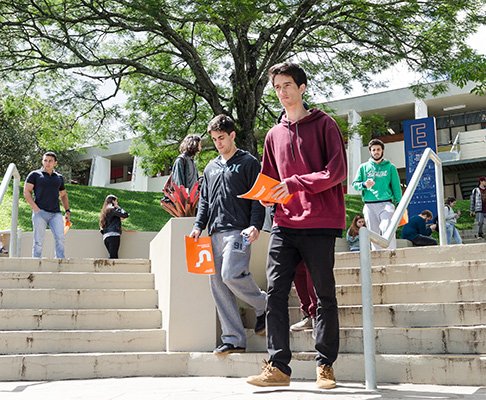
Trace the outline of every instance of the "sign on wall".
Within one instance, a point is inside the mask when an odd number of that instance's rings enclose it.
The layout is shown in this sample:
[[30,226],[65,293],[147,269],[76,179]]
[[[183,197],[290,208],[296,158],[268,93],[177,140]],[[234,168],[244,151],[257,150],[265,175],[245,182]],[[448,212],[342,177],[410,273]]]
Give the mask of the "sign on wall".
[[[429,117],[414,120],[404,121],[404,135],[407,185],[409,183],[425,149],[429,147],[437,153],[436,126],[434,117]],[[433,161],[429,160],[421,179],[420,179],[416,190],[408,206],[409,217],[420,214],[423,210],[430,210],[436,217],[437,213],[437,205],[435,167]]]

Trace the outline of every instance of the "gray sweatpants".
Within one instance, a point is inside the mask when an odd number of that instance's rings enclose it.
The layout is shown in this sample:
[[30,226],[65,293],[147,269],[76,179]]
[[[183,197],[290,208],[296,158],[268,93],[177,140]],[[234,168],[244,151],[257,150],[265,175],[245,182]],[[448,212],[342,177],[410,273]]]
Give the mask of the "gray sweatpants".
[[266,293],[260,289],[254,281],[249,270],[249,264],[251,253],[251,245],[244,245],[240,230],[231,230],[233,231],[218,232],[211,234],[211,240],[216,274],[210,275],[210,286],[217,310],[222,330],[222,342],[231,344],[235,346],[246,348],[246,336],[239,312],[236,296],[253,307],[257,316],[261,315],[265,312],[266,304]]
[[[365,203],[363,209],[363,215],[368,229],[378,234],[383,235],[387,228],[395,211],[395,205],[391,202],[380,202],[378,203]],[[387,249],[396,249],[396,237],[394,234],[391,241]],[[371,245],[371,250],[379,250],[384,248],[372,242]]]
[[480,212],[476,212],[476,219],[478,222],[478,236],[484,236],[483,228],[485,217],[485,213]]

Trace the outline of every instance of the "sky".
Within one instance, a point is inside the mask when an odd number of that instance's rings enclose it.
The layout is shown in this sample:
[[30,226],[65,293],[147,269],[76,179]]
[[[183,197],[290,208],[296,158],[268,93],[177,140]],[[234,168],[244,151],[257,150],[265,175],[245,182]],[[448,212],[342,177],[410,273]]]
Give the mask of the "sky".
[[[390,84],[383,88],[371,89],[366,93],[359,85],[355,85],[355,89],[350,93],[346,94],[340,90],[336,90],[332,98],[324,101],[337,100],[359,96],[366,94],[381,92],[410,86],[416,79],[416,75],[403,66],[395,66],[377,76],[377,80],[388,80]],[[471,36],[467,43],[475,49],[481,54],[486,54],[486,26],[482,26],[475,35]]]

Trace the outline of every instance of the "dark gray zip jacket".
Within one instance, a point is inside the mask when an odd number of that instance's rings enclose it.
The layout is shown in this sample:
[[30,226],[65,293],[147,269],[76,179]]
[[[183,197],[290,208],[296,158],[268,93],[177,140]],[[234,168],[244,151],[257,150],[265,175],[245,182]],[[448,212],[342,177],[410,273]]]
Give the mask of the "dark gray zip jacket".
[[265,213],[264,208],[258,201],[239,198],[237,196],[248,192],[255,182],[260,171],[260,165],[257,159],[248,152],[238,149],[236,153],[224,164],[220,155],[205,167],[197,215],[194,228],[202,231],[208,226],[209,235],[215,232],[220,232],[238,229],[244,229],[250,226],[254,226],[260,231],[262,227]]

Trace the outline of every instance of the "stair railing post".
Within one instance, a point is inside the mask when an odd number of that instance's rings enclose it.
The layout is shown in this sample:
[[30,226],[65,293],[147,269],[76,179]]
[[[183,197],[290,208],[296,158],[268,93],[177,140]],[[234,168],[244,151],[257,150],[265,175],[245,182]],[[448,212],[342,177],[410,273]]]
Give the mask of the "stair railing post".
[[18,249],[18,242],[17,231],[18,219],[19,201],[20,175],[14,163],[10,163],[5,174],[1,184],[0,185],[0,206],[2,202],[7,190],[10,181],[13,177],[14,180],[13,185],[12,208],[11,227],[10,234],[10,238],[9,257],[18,257],[20,253]]
[[443,181],[442,164],[440,159],[435,153],[431,152],[431,157],[434,162],[436,179],[436,188],[437,206],[439,226],[439,237],[440,245],[443,246],[447,245],[447,239],[445,223],[444,195],[443,192]]
[[375,339],[373,315],[372,280],[370,238],[370,232],[366,227],[361,227],[359,231],[360,255],[361,273],[360,271],[361,280],[362,302],[363,337],[366,389],[372,391],[377,390],[376,379],[375,344]]
[[375,338],[373,315],[371,253],[370,246],[371,240],[382,247],[386,248],[395,234],[400,221],[418,185],[418,183],[430,158],[434,163],[436,175],[436,192],[438,205],[439,237],[441,245],[446,245],[446,233],[445,228],[443,186],[442,163],[437,154],[433,152],[431,148],[426,148],[418,164],[399,205],[391,220],[389,225],[383,236],[369,230],[365,227],[361,227],[359,231],[360,253],[360,267],[362,298],[363,340],[363,344],[365,364],[365,368],[366,390],[377,390],[376,381]]
[[12,203],[11,226],[10,244],[9,251],[9,257],[19,257],[18,240],[17,228],[18,224],[18,220],[19,200],[20,177],[18,173],[15,168],[16,175],[14,172],[13,189]]

